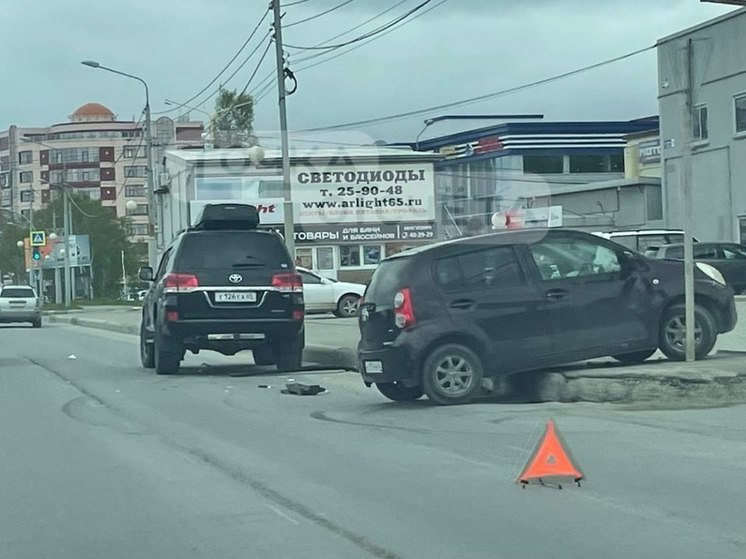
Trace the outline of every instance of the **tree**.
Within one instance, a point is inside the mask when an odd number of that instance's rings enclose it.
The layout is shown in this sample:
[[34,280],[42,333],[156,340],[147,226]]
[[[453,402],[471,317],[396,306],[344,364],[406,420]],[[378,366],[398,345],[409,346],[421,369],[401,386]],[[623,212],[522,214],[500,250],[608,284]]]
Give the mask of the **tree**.
[[28,234],[28,227],[8,220],[5,212],[0,212],[0,274],[3,276],[9,274],[14,274],[14,281],[21,283],[26,283],[25,272],[24,250],[17,246],[18,241],[22,241]]
[[257,143],[253,136],[254,100],[250,94],[244,93],[239,93],[235,90],[227,90],[221,88],[216,99],[215,112],[210,124],[214,139],[215,147],[246,147]]
[[[95,201],[83,195],[72,193],[70,197],[73,217],[73,233],[77,235],[89,235],[90,239],[93,275],[93,289],[96,297],[117,297],[121,294],[122,262],[122,251],[125,250],[125,267],[127,275],[133,277],[148,250],[127,240],[128,218],[117,218],[115,208],[103,206],[100,201]],[[61,235],[63,219],[63,201],[60,195],[44,209],[34,213],[34,226],[49,231],[53,231],[53,223],[57,224],[57,233]]]

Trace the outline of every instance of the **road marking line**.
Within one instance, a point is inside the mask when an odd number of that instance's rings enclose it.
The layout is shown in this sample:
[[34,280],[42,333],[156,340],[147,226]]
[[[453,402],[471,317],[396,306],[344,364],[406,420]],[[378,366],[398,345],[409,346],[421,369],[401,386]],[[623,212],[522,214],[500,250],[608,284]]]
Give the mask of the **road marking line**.
[[264,506],[268,508],[274,512],[274,513],[288,521],[296,525],[300,525],[300,522],[294,519],[287,515],[277,508],[267,503],[264,503]]

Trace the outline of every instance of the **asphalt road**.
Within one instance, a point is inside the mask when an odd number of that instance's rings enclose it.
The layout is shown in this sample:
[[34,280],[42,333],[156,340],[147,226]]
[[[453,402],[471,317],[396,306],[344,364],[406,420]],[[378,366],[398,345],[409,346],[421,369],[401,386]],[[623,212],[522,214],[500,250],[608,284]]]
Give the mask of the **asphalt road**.
[[[636,410],[605,405],[512,405],[485,403],[453,408],[434,407],[425,400],[409,404],[393,404],[361,385],[355,374],[327,372],[291,375],[293,379],[320,382],[329,392],[307,397],[280,394],[279,387],[286,379],[247,364],[248,358],[190,357],[183,375],[162,378],[139,368],[135,337],[54,324],[40,330],[0,326],[0,555],[3,559],[274,558],[598,558],[743,558],[746,554],[746,533],[743,528],[746,493],[746,406],[693,410]],[[520,489],[513,482],[545,420],[554,418],[588,479],[581,487]]]

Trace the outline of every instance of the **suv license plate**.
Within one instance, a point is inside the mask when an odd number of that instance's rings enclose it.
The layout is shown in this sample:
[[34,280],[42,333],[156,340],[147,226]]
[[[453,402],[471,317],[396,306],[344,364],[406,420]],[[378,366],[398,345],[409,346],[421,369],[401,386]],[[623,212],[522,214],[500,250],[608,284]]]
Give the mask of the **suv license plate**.
[[257,301],[257,292],[217,292],[215,295],[215,303],[253,303]]

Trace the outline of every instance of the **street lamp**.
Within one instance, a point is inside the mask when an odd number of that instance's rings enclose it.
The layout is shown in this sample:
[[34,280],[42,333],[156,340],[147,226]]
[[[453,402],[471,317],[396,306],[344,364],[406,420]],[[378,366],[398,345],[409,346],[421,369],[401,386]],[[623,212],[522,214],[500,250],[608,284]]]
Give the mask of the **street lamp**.
[[24,248],[25,245],[23,241],[19,240],[16,244],[18,248]]
[[128,212],[132,212],[136,210],[138,206],[137,202],[133,200],[130,200],[126,202],[125,207]]
[[156,263],[155,214],[154,179],[153,148],[150,105],[149,100],[149,88],[147,82],[141,77],[101,65],[99,62],[90,60],[80,62],[85,66],[106,71],[138,81],[145,87],[145,137],[146,145],[148,185],[147,191],[149,231],[148,238],[148,259],[150,267],[155,267]]

